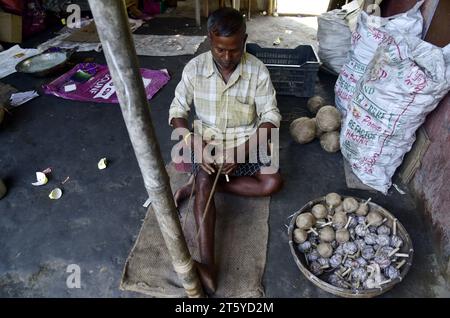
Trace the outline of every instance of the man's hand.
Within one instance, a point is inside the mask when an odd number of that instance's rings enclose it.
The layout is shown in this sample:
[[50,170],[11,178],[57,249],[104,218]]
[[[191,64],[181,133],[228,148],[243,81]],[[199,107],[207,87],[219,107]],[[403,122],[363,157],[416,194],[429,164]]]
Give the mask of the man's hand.
[[[210,155],[209,152],[203,152],[202,162],[200,165],[201,168],[210,175],[218,171],[219,166],[222,165],[221,175],[222,174],[230,174],[237,167],[237,163],[235,163],[233,157],[231,156],[226,156],[224,153],[224,156],[220,162],[221,163],[217,163]],[[203,149],[203,151],[205,147],[204,145]]]
[[229,174],[235,170],[237,166],[234,153],[235,148],[231,148],[231,149],[224,150],[223,155],[223,161],[222,159],[223,165],[222,170],[222,174]]
[[237,167],[237,163],[225,163],[223,166],[222,170],[222,174],[229,174],[233,172],[236,168]]
[[209,162],[205,161],[205,158],[203,158],[203,162],[200,165],[200,166],[204,171],[210,175],[214,173],[215,173],[214,165],[211,163],[207,163]]
[[205,151],[205,148],[207,148],[208,144],[204,142],[201,136],[196,135],[195,134],[192,142],[192,146],[194,150],[197,154],[201,154],[202,161],[200,164],[201,169],[203,170],[210,175],[214,173],[215,173],[215,163],[210,151]]

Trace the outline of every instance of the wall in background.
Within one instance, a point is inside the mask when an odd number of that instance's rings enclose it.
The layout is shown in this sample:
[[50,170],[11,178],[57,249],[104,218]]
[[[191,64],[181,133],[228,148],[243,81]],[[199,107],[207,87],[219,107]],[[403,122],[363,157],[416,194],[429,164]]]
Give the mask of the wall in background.
[[[450,96],[449,93],[434,111],[428,116],[424,126],[431,143],[422,160],[422,164],[411,182],[411,186],[417,197],[423,200],[426,214],[431,220],[436,236],[436,241],[439,246],[438,254],[441,259],[442,268],[450,283],[450,214],[448,210],[450,206]],[[450,43],[450,0],[426,0],[422,8],[422,12],[425,22],[425,40],[442,48]],[[417,0],[405,0],[401,1],[385,0],[382,4],[382,16],[390,16],[408,10],[415,4]]]
[[329,4],[330,0],[313,0],[315,1],[307,0],[298,0],[294,1],[290,0],[277,0],[277,12],[280,14],[292,14],[315,15],[319,15],[327,11]]
[[[448,210],[450,206],[450,100],[450,94],[448,94],[435,111],[429,115],[425,124],[425,128],[431,141],[430,146],[424,156],[421,168],[417,171],[412,183],[412,187],[419,196],[424,200],[426,212],[430,217],[437,237],[442,266],[446,275],[448,283],[450,280],[450,214]],[[446,0],[440,0],[437,5],[436,9],[426,34],[425,40],[438,46],[443,47],[450,43],[450,1]]]

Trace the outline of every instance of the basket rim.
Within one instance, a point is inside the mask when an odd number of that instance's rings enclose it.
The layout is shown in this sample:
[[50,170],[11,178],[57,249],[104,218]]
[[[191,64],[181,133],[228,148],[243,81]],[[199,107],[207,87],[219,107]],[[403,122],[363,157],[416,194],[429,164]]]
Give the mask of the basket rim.
[[[305,205],[290,216],[291,220],[288,229],[288,234],[290,250],[295,262],[304,276],[310,281],[318,287],[328,292],[338,296],[353,298],[366,298],[378,296],[390,290],[398,283],[402,281],[409,271],[413,261],[414,250],[410,236],[399,220],[391,213],[381,206],[371,201],[368,203],[370,207],[374,207],[386,217],[389,217],[392,221],[397,220],[397,233],[401,233],[404,238],[404,243],[408,250],[409,257],[402,270],[399,277],[392,280],[388,283],[377,289],[345,289],[330,284],[324,281],[309,271],[309,270],[301,261],[297,255],[297,251],[295,248],[293,238],[292,239],[296,219],[299,214],[306,212],[314,205],[325,201],[325,195],[309,201]],[[342,199],[351,197],[357,200],[359,203],[368,201],[355,196],[344,195],[340,195]]]

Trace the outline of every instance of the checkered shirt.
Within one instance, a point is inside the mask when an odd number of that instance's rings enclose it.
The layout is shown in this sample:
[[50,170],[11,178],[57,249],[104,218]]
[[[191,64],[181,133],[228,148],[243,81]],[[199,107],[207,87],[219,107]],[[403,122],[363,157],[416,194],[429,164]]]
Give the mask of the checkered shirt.
[[213,60],[211,51],[198,56],[191,60],[185,67],[182,74],[182,78],[175,91],[175,96],[169,109],[169,125],[173,118],[188,118],[191,107],[194,103],[196,118],[194,122],[194,129],[202,135],[204,140],[209,141],[214,140],[223,144],[226,149],[242,144],[254,133],[259,125],[265,122],[271,123],[279,128],[281,118],[276,101],[276,93],[271,81],[269,72],[264,64],[254,56],[244,53],[240,63],[231,76],[226,84],[223,80]]

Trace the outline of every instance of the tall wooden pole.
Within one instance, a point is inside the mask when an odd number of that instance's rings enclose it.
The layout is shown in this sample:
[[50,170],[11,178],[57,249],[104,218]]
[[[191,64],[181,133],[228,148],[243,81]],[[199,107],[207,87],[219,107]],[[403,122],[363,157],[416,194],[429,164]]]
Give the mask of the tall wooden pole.
[[202,297],[203,293],[197,272],[187,246],[176,210],[170,186],[168,175],[166,171],[154,130],[145,91],[139,69],[135,48],[132,39],[124,2],[115,0],[89,0],[90,5],[108,65],[114,84],[124,119],[144,181],[145,186],[150,198],[152,198],[152,205],[174,267],[189,297]]

